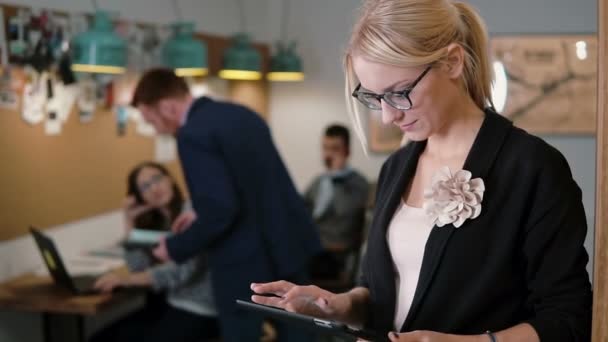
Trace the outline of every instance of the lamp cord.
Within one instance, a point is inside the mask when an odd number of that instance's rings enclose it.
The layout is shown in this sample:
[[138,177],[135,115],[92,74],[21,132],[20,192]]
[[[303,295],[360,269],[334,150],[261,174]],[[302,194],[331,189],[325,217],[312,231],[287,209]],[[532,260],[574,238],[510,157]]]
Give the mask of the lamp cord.
[[281,37],[281,41],[285,43],[287,42],[288,33],[287,35],[288,28],[287,26],[288,22],[288,18],[290,10],[290,6],[289,0],[283,0],[282,3],[282,7],[283,12],[281,18],[281,31],[280,29]]
[[178,21],[182,21],[183,19],[183,17],[181,9],[179,5],[178,0],[174,0],[172,1],[174,12]]
[[240,27],[241,32],[245,32],[246,24],[245,8],[244,1],[242,0],[238,0],[237,3],[239,11]]

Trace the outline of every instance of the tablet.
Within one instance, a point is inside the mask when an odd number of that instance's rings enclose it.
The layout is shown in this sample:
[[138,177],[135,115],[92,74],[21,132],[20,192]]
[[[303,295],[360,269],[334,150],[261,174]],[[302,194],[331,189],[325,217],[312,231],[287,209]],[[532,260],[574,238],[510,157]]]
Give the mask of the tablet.
[[236,300],[237,304],[244,309],[255,312],[266,317],[283,321],[289,323],[297,325],[308,330],[312,330],[318,332],[332,335],[352,340],[361,339],[374,342],[383,342],[390,341],[388,338],[388,332],[384,334],[375,333],[367,330],[357,330],[349,327],[344,323],[323,319],[316,318],[311,316],[289,312],[282,309],[254,303],[248,301]]

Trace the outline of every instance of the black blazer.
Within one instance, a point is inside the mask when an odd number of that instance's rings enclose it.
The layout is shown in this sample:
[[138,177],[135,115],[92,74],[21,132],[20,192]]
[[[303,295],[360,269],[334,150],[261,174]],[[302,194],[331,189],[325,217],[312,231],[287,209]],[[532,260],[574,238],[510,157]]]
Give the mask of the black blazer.
[[[540,139],[525,132],[500,115],[487,109],[483,124],[464,164],[464,169],[470,171],[474,178],[481,177],[486,185],[480,216],[456,228],[452,225],[434,227],[426,244],[419,280],[411,308],[400,331],[427,330],[458,334],[479,334],[488,330],[497,331],[525,322],[533,326],[543,341],[590,341],[591,319],[591,289],[586,267],[588,256],[583,245],[587,229],[580,189],[573,179],[568,165],[561,153]],[[392,331],[396,303],[395,272],[386,238],[386,231],[407,186],[414,175],[418,159],[427,142],[411,142],[391,156],[384,164],[379,177],[375,213],[370,233],[362,280],[364,286],[369,288],[371,300],[368,326],[379,331]]]
[[250,283],[271,281],[290,277],[305,271],[311,257],[321,251],[320,239],[304,203],[296,189],[273,142],[269,128],[260,116],[245,107],[229,103],[219,102],[203,97],[195,101],[190,108],[186,123],[177,133],[178,152],[193,206],[199,218],[187,231],[167,239],[168,252],[174,261],[182,262],[204,251],[208,253],[215,299],[220,311],[235,309],[235,299],[247,299],[251,296]]

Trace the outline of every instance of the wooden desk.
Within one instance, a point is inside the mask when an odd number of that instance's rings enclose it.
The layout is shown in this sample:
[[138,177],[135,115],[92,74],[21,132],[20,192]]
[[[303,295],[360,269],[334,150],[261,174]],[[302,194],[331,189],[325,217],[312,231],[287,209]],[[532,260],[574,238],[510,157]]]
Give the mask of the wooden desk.
[[41,313],[42,315],[44,340],[48,342],[55,341],[56,333],[53,329],[52,320],[63,319],[64,323],[67,319],[76,324],[77,341],[86,341],[84,325],[84,317],[95,315],[114,305],[128,301],[132,301],[136,296],[143,296],[143,293],[137,294],[131,291],[108,294],[100,294],[81,296],[73,295],[70,291],[55,285],[49,277],[38,276],[33,274],[26,274],[0,284],[0,309]]

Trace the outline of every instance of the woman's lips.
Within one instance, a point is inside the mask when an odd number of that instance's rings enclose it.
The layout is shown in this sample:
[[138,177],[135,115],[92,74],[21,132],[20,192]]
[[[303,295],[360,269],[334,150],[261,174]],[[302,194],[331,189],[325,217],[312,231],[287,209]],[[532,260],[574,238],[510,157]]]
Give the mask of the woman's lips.
[[411,129],[413,126],[418,120],[415,120],[411,122],[406,124],[400,124],[399,126],[401,129],[402,130],[406,131]]

